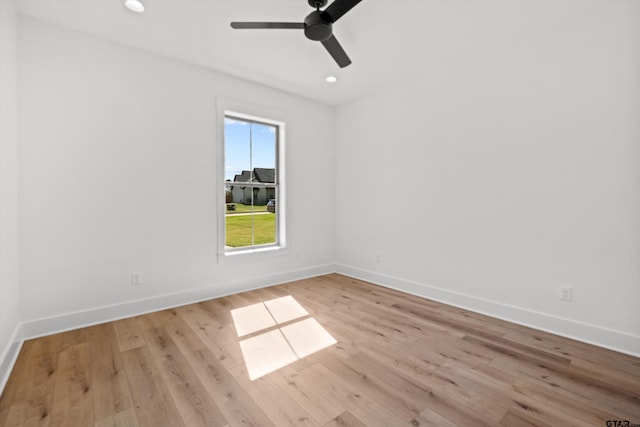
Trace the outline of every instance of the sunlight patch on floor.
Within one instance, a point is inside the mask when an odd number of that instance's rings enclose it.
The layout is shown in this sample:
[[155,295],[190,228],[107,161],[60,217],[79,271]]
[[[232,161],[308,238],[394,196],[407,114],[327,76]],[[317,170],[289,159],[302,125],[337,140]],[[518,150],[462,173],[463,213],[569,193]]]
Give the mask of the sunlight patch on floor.
[[277,325],[273,317],[269,312],[264,303],[257,303],[249,306],[230,311],[235,325],[238,336],[241,337],[260,330]]
[[280,324],[309,315],[309,313],[290,295],[288,296],[263,302],[272,315],[275,321]]
[[[250,380],[258,379],[287,365],[337,343],[337,342],[291,295],[232,310],[231,313],[238,337],[263,332],[240,341],[240,346]],[[302,320],[291,323],[298,318]]]
[[337,341],[313,318],[310,318],[284,327],[280,329],[291,346],[298,358],[303,358],[318,351],[337,343]]
[[250,379],[254,380],[279,369],[298,360],[285,338],[278,328],[269,332],[241,341],[240,345]]

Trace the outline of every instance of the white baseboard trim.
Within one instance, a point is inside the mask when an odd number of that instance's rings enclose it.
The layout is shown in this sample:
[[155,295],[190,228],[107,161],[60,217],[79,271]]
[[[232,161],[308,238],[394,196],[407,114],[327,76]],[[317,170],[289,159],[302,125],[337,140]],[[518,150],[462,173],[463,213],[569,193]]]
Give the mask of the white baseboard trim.
[[640,336],[630,334],[582,322],[524,308],[497,302],[420,283],[341,264],[336,264],[337,273],[417,296],[426,298],[496,318],[598,346],[634,356],[640,358]]
[[23,339],[30,339],[52,334],[148,313],[247,291],[331,273],[335,272],[335,266],[331,264],[295,270],[274,274],[240,279],[235,281],[228,281],[204,288],[193,289],[182,292],[160,295],[143,299],[67,313],[55,316],[31,320],[23,322],[21,331]]
[[0,395],[1,395],[8,380],[14,365],[20,352],[23,342],[21,330],[22,324],[18,323],[15,327],[11,337],[0,355]]

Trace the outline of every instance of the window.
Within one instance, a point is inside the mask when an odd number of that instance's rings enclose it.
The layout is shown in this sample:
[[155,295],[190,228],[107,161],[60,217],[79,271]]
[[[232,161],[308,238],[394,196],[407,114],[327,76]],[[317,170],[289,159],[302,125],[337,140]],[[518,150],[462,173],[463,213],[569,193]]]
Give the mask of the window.
[[280,160],[284,135],[284,124],[276,121],[225,111],[224,120],[224,252],[228,253],[282,247],[284,242],[282,215],[283,210],[282,167]]

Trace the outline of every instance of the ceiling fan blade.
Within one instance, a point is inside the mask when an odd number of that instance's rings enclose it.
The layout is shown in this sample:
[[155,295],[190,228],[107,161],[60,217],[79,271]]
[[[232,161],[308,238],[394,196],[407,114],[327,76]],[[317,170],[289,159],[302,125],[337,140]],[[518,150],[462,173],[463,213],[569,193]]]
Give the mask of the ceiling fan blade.
[[350,10],[358,4],[362,0],[336,0],[331,4],[322,12],[324,15],[328,15],[331,23],[334,23]]
[[304,29],[304,23],[280,22],[231,22],[231,27],[235,29]]
[[350,59],[334,35],[332,35],[327,39],[321,42],[327,50],[338,64],[342,68],[343,68],[351,64],[351,60]]

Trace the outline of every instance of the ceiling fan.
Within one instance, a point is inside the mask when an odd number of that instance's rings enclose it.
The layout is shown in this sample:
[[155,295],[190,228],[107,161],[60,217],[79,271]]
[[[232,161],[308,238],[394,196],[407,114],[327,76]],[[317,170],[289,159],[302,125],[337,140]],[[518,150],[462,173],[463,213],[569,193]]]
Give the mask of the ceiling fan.
[[327,5],[328,0],[308,0],[309,5],[316,9],[307,16],[302,23],[286,22],[231,22],[231,27],[235,29],[303,29],[306,37],[311,40],[316,41],[320,41],[342,69],[352,63],[350,59],[332,32],[332,25],[362,0],[334,0],[324,11],[319,9]]

